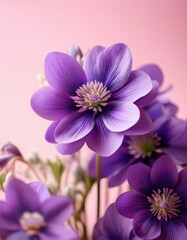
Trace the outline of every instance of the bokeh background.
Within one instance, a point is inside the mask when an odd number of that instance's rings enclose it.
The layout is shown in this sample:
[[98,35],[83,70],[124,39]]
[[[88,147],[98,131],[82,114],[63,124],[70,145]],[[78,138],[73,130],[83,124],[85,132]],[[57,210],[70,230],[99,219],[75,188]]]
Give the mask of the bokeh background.
[[106,46],[119,42],[127,43],[133,55],[133,69],[147,63],[157,63],[163,70],[165,78],[164,88],[171,84],[173,85],[173,89],[169,92],[169,96],[179,107],[179,111],[178,116],[185,119],[187,118],[187,16],[187,0],[92,0],[0,0],[0,144],[8,140],[15,144],[26,154],[32,149],[36,150],[43,156],[51,156],[56,153],[53,146],[45,141],[44,137],[45,131],[49,123],[45,120],[38,117],[32,110],[30,106],[30,99],[33,93],[39,88],[39,84],[36,79],[36,74],[43,71],[43,63],[47,53],[53,51],[59,51],[66,52],[68,45],[74,43],[79,44],[85,54],[90,47],[98,44]]

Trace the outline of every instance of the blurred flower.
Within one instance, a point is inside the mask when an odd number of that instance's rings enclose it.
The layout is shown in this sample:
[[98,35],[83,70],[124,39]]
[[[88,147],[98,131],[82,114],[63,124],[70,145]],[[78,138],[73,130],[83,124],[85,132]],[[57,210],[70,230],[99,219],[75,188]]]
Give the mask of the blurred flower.
[[70,56],[76,60],[80,63],[81,63],[83,56],[82,52],[79,46],[75,44],[72,44],[68,46],[68,52],[67,52],[69,56]]
[[64,196],[55,196],[51,197],[48,192],[45,186],[39,182],[38,183],[26,184],[18,179],[12,178],[6,188],[6,202],[0,200],[0,235],[3,239],[8,240],[13,240],[17,239],[26,240],[32,240],[36,239],[45,240],[49,239],[60,240],[62,239],[67,240],[75,240],[79,239],[76,232],[69,226],[64,223],[70,216],[73,210],[72,203],[70,199]]
[[141,163],[135,164],[128,169],[127,178],[129,183],[133,190],[126,192],[119,196],[116,202],[116,208],[122,216],[133,219],[133,227],[136,234],[140,237],[144,239],[173,240],[180,239],[182,240],[187,239],[187,187],[186,183],[187,179],[187,168],[178,173],[176,166],[172,160],[167,156],[162,156],[153,165],[152,169],[149,167]]
[[39,90],[33,96],[31,102],[32,107],[36,113],[42,117],[53,121],[46,133],[46,138],[49,142],[57,144],[58,151],[63,154],[71,154],[79,150],[86,142],[89,148],[95,152],[103,156],[108,156],[112,154],[119,148],[122,143],[124,135],[129,133],[128,131],[139,134],[140,128],[144,133],[152,128],[150,119],[144,111],[138,107],[135,103],[138,99],[149,93],[152,88],[152,83],[150,77],[142,71],[135,71],[131,72],[132,61],[130,52],[127,46],[123,44],[116,44],[106,48],[97,46],[90,50],[86,56],[84,61],[83,68],[71,57],[65,54],[57,52],[49,53],[45,61],[45,71],[48,82],[50,86]]
[[0,151],[0,170],[6,166],[10,160],[14,158],[14,157],[21,156],[21,154],[17,147],[11,143],[9,142],[1,146]]
[[[173,113],[172,107],[171,111],[167,108],[160,104],[154,104],[148,111],[150,116],[153,121],[153,131],[143,135],[137,136],[138,135],[125,137],[123,143],[119,149],[112,155],[108,157],[101,157],[101,177],[109,177],[109,186],[112,187],[116,186],[120,184],[126,180],[126,175],[128,167],[138,162],[141,162],[150,166],[151,166],[158,157],[164,154],[168,154],[171,158],[177,164],[187,164],[187,124],[186,122],[175,117],[171,117]],[[96,176],[96,156],[92,156],[89,167],[90,174],[93,176]]]
[[122,216],[118,213],[116,209],[115,204],[111,204],[107,209],[104,215],[96,224],[94,228],[93,235],[93,240],[141,240],[139,237],[135,236],[135,235],[132,229],[132,221]]

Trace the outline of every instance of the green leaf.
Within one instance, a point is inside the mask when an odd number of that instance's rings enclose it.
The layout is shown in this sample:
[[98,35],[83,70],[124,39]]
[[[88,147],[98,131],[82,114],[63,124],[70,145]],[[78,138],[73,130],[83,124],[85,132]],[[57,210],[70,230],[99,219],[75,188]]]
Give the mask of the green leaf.
[[48,165],[49,166],[56,181],[58,185],[60,184],[62,175],[65,169],[64,164],[60,161],[61,160],[57,158],[55,162],[49,160],[47,161]]

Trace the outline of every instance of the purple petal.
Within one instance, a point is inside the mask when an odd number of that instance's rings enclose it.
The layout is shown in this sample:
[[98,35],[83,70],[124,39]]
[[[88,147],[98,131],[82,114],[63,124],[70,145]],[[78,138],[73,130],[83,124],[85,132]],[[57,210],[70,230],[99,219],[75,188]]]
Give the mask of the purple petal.
[[103,227],[109,238],[110,239],[129,239],[132,228],[132,223],[130,219],[125,218],[120,215],[116,209],[115,204],[111,204],[107,209],[104,216],[103,221]]
[[21,156],[21,154],[19,150],[16,146],[9,142],[8,142],[1,147],[1,151],[8,153],[11,153],[17,156]]
[[89,51],[86,56],[83,64],[83,68],[85,71],[87,78],[89,82],[92,81],[96,80],[95,77],[95,68],[97,63],[97,59],[98,57],[105,48],[102,46],[96,46],[89,50]]
[[66,144],[61,144],[61,143],[56,145],[56,148],[58,152],[64,155],[67,155],[72,154],[76,152],[82,148],[85,142],[85,138],[83,138],[77,141]]
[[45,60],[45,71],[46,77],[50,85],[54,88],[59,92],[63,93],[70,96],[74,96],[77,89],[81,86],[87,82],[85,74],[81,66],[76,60],[69,56],[65,54],[58,52],[53,52],[48,54]]
[[50,120],[56,120],[60,119],[72,109],[74,108],[74,103],[72,99],[61,94],[54,89],[50,87],[46,87],[37,91],[32,97],[31,101],[31,105],[33,109],[37,114],[43,118]]
[[151,90],[153,86],[150,77],[145,73],[141,71],[135,71],[131,72],[130,76],[127,82],[124,87],[123,87],[116,93],[116,97],[120,98],[118,99],[122,99],[125,101],[135,102],[135,101],[148,94]]
[[53,240],[51,239],[58,240],[79,240],[79,237],[76,231],[71,227],[67,225],[63,224],[49,224],[45,230],[40,232],[39,234],[40,240]]
[[115,187],[120,185],[124,182],[126,181],[127,177],[127,173],[128,165],[125,166],[117,170],[112,174],[109,177],[108,181],[108,185],[110,188]]
[[39,201],[42,202],[49,198],[50,196],[49,192],[47,188],[43,183],[39,182],[33,182],[28,184],[37,194],[39,198]]
[[172,118],[167,121],[158,129],[157,130],[158,135],[159,135],[164,143],[169,145],[171,143],[178,139],[184,132],[186,128],[186,124],[185,121],[174,118]]
[[135,103],[140,107],[144,107],[145,106],[150,105],[150,103],[154,100],[155,100],[158,95],[159,84],[158,81],[154,80],[152,80],[152,90],[145,96],[144,96],[136,101]]
[[0,233],[2,237],[2,235],[6,235],[8,234],[12,231],[18,231],[20,229],[20,225],[18,221],[17,217],[14,211],[12,211],[6,202],[0,201]]
[[122,44],[116,44],[109,47],[102,51],[97,60],[97,64],[95,70],[95,79],[98,81],[103,82],[103,84],[107,86],[110,91],[115,91],[122,87],[127,81],[129,76],[132,64],[132,59],[130,51],[126,45]]
[[8,163],[11,159],[15,157],[15,154],[10,153],[6,153],[1,155],[0,156],[0,169],[4,168]]
[[144,209],[148,209],[149,207],[148,201],[146,196],[134,190],[132,190],[122,194],[117,198],[116,203],[116,207],[118,212],[123,216],[129,218],[133,218],[137,212]]
[[180,221],[176,219],[172,219],[170,220],[162,223],[162,230],[161,235],[159,239],[160,240],[183,240],[187,239],[187,229],[185,225]]
[[180,147],[182,148],[173,146],[172,147],[173,143],[171,146],[167,147],[164,148],[164,152],[169,155],[172,160],[173,158],[173,161],[177,164],[186,164],[187,162],[187,147],[184,148]]
[[110,131],[119,132],[125,131],[137,123],[139,119],[140,115],[139,108],[138,110],[137,106],[132,103],[128,102],[114,102],[116,103],[112,103],[107,107],[109,108],[108,111],[104,112],[103,111],[102,117],[103,121],[106,126]]
[[177,168],[173,161],[167,156],[161,156],[161,157],[157,159],[152,168],[150,177],[151,181],[151,182],[155,188],[174,188],[177,182],[178,178],[178,173]]
[[160,83],[158,84],[161,85],[163,81],[163,73],[159,66],[158,66],[154,64],[147,64],[149,65],[145,65],[140,68],[139,69],[145,72],[150,76],[152,80],[156,80]]
[[6,237],[6,240],[31,240],[30,236],[23,231],[18,231],[20,232],[16,232],[11,234]]
[[56,122],[52,122],[48,128],[45,135],[45,139],[49,142],[52,143],[56,143],[55,136],[55,131],[57,127],[60,122],[61,121],[54,121]]
[[147,166],[146,165],[141,163],[137,163],[129,167],[127,173],[127,179],[129,183],[132,188],[147,195],[148,194],[151,192],[152,188],[151,184],[150,179],[151,168]]
[[72,213],[73,209],[72,202],[68,197],[62,196],[53,196],[44,201],[41,206],[41,211],[47,222],[51,222],[53,223],[57,222],[58,223],[62,223],[69,218]]
[[69,143],[77,141],[86,136],[93,128],[95,124],[94,113],[95,112],[91,111],[89,112],[75,112],[63,119],[58,125],[55,130],[55,138],[57,142],[62,143]]
[[153,129],[153,124],[150,117],[149,116],[143,109],[139,109],[140,113],[140,117],[137,123],[133,126],[127,130],[125,131],[125,135],[141,135],[145,134],[149,132]]
[[183,202],[187,202],[187,183],[186,185],[187,181],[187,168],[186,168],[182,170],[181,170],[178,175],[178,182],[176,187],[176,191],[181,198],[182,198]]
[[102,156],[109,156],[113,154],[119,148],[123,141],[124,136],[122,133],[118,133],[112,132],[106,128],[106,127],[101,118],[98,117],[96,120],[96,123],[94,128],[93,129],[89,134],[86,141],[89,148]]
[[19,214],[22,214],[23,211],[31,211],[29,212],[38,211],[39,209],[39,199],[35,191],[27,184],[26,184],[20,180],[13,178],[12,178],[9,183],[6,189],[6,197],[7,201],[11,208],[11,209],[15,209]]
[[104,229],[103,226],[103,217],[99,219],[96,223],[94,227],[93,234],[93,240],[104,239],[108,240],[106,239],[108,238],[103,237],[103,235],[106,236],[107,234]]
[[143,211],[139,211],[135,216],[133,222],[133,227],[135,232],[140,238],[147,239],[154,239],[160,236],[161,232],[161,222],[157,220],[158,219],[154,217],[149,210],[141,210]]

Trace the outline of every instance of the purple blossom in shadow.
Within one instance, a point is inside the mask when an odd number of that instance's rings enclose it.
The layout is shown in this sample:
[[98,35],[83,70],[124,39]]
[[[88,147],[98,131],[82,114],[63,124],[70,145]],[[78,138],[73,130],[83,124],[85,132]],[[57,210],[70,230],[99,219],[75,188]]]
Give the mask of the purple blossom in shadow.
[[46,119],[53,121],[46,133],[46,140],[57,145],[57,150],[63,154],[71,154],[77,151],[86,143],[91,150],[103,156],[108,156],[114,153],[120,146],[123,140],[124,134],[133,131],[137,134],[140,132],[148,132],[152,127],[151,120],[144,110],[139,108],[139,104],[134,103],[139,99],[148,94],[152,88],[152,82],[148,74],[140,70],[131,72],[132,59],[131,54],[127,46],[123,44],[116,44],[106,48],[101,46],[97,46],[91,49],[85,57],[83,67],[73,58],[65,54],[57,52],[53,52],[47,55],[45,62],[45,72],[47,80],[50,86],[39,90],[33,96],[31,100],[31,106],[37,114]]
[[[166,154],[170,156],[173,161],[177,164],[181,164],[182,165],[187,163],[187,123],[184,121],[176,118],[173,114],[174,112],[172,107],[162,105],[157,103],[153,105],[149,108],[148,112],[153,122],[153,131],[139,136],[135,135],[125,137],[123,143],[117,151],[112,155],[108,157],[101,157],[101,177],[109,177],[109,186],[112,187],[116,186],[122,183],[126,180],[126,176],[127,170],[130,166],[136,163],[141,162],[149,166],[152,166],[156,159],[162,155]],[[89,171],[92,176],[96,177],[96,157],[97,156],[93,155],[90,161],[89,166]]]
[[21,156],[21,153],[20,152],[16,146],[9,142],[1,146],[0,151],[0,170],[4,168],[9,162],[12,159],[16,157]]
[[141,240],[139,237],[135,236],[134,232],[132,229],[132,221],[124,217],[117,212],[116,208],[114,203],[107,208],[107,209],[104,215],[96,224],[94,228],[93,235],[93,240]]
[[75,230],[64,222],[69,218],[73,211],[72,202],[68,197],[62,196],[50,196],[45,186],[39,182],[28,184],[14,178],[10,180],[10,181],[6,189],[6,202],[0,200],[0,237],[4,240],[52,240],[50,239],[59,240],[78,240],[79,238]]
[[117,198],[116,205],[117,210],[122,216],[133,219],[133,228],[136,234],[143,239],[168,240],[183,240],[187,239],[187,168],[178,173],[177,168],[173,161],[167,156],[161,156],[154,164],[152,168],[149,167],[141,163],[135,164],[128,169],[127,178],[129,183],[133,190],[123,193]]

